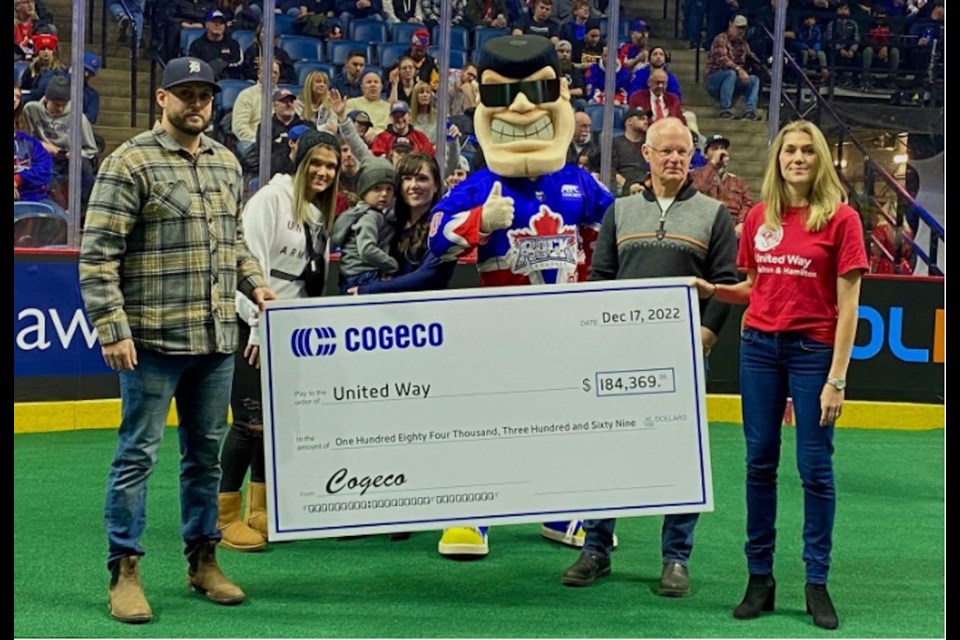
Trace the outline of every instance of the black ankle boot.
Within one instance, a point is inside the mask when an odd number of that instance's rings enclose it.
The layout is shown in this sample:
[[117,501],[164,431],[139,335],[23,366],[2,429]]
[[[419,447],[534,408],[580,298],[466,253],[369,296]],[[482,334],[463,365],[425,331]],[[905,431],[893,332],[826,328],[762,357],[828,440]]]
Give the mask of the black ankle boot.
[[776,584],[772,574],[751,574],[749,580],[745,594],[741,603],[733,612],[733,616],[738,619],[749,619],[758,617],[761,611],[774,611]]
[[838,627],[838,617],[829,594],[824,584],[805,584],[806,608],[807,612],[812,615],[815,625],[822,628],[832,630]]

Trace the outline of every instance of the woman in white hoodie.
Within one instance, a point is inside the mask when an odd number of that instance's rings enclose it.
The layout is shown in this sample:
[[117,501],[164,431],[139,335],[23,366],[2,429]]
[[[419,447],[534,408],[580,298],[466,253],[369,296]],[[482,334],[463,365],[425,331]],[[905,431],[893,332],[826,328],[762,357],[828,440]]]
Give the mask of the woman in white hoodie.
[[[329,263],[329,234],[333,224],[340,171],[340,147],[335,137],[327,132],[307,131],[299,137],[295,157],[296,174],[277,174],[247,202],[242,214],[243,228],[249,250],[257,258],[279,300],[308,297],[302,275],[312,256],[323,257],[324,273]],[[231,401],[234,423],[225,440],[221,455],[222,476],[219,497],[219,523],[223,546],[240,551],[256,551],[266,547],[267,525],[259,353],[256,328],[258,315],[256,307],[237,297],[242,355],[238,349]],[[241,486],[249,468],[250,472],[246,511],[241,518]]]

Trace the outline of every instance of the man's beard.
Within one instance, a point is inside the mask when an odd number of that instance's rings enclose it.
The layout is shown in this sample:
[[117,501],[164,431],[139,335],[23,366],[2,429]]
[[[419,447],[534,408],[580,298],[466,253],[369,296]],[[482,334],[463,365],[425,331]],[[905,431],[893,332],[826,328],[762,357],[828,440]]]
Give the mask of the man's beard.
[[202,120],[202,125],[195,125],[187,122],[186,118],[180,115],[175,115],[171,113],[166,116],[171,125],[180,132],[190,135],[198,135],[205,131],[210,122],[212,116],[206,117],[202,114],[198,114]]

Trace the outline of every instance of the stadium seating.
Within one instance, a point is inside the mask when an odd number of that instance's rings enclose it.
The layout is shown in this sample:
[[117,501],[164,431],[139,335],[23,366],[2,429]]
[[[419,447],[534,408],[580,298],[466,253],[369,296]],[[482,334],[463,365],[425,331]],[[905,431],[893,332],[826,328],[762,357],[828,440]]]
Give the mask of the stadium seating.
[[372,48],[368,42],[364,42],[352,40],[327,41],[327,61],[335,66],[340,67],[345,64],[350,51],[359,50],[364,52],[367,58],[367,62],[371,62],[370,52]]
[[180,48],[182,55],[186,55],[193,41],[202,36],[205,32],[203,28],[182,28],[180,34]]
[[504,35],[508,35],[511,32],[507,29],[496,29],[485,27],[475,27],[473,31],[474,43],[474,49],[478,51],[486,40]]
[[399,23],[392,26],[392,42],[398,43],[402,43],[409,46],[412,40],[414,32],[419,29],[425,29],[426,25],[418,23]]
[[294,34],[293,26],[294,18],[285,14],[275,14],[275,33],[278,35],[290,35]]
[[294,67],[296,74],[298,84],[302,87],[308,75],[314,71],[322,71],[326,73],[331,81],[336,73],[334,65],[327,63],[312,61],[302,61],[294,63]]
[[22,77],[28,67],[29,67],[29,63],[25,62],[14,62],[14,85],[17,86],[19,85]]
[[232,110],[235,101],[240,92],[248,87],[253,86],[253,82],[245,80],[234,80],[226,79],[218,82],[221,90],[216,96],[215,101],[215,106],[218,112],[228,111]]
[[348,37],[352,40],[378,44],[389,40],[389,36],[387,26],[384,22],[370,19],[355,19],[349,22]]
[[377,48],[379,66],[385,69],[390,69],[394,67],[399,59],[410,47],[409,43],[397,42],[380,44]]
[[[470,38],[469,31],[466,27],[458,25],[452,25],[449,32],[451,43],[451,49],[469,50],[470,46]],[[431,44],[439,47],[440,39],[440,28],[438,24],[432,29]]]
[[319,61],[323,61],[323,50],[321,41],[315,38],[304,36],[285,35],[280,37],[280,48],[288,54],[293,61],[306,60]]
[[[451,49],[449,53],[449,69],[461,69],[468,61],[468,55],[466,50],[460,49]],[[431,47],[427,50],[429,54],[437,58],[439,63],[439,47]]]
[[254,43],[254,32],[250,30],[236,30],[229,35],[238,42],[242,53]]

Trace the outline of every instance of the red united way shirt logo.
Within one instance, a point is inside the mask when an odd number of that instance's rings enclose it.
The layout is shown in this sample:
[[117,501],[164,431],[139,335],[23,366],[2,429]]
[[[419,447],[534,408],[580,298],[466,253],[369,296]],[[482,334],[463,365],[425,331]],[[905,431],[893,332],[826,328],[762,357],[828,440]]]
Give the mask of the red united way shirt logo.
[[783,226],[782,224],[775,229],[771,229],[762,223],[757,230],[754,239],[754,243],[756,250],[764,252],[770,251],[778,246],[783,239]]
[[525,275],[547,269],[560,269],[568,274],[575,273],[578,262],[581,258],[576,226],[565,224],[562,216],[554,213],[545,205],[541,205],[538,213],[531,217],[527,227],[509,230],[507,234],[510,242],[511,269],[514,273]]

